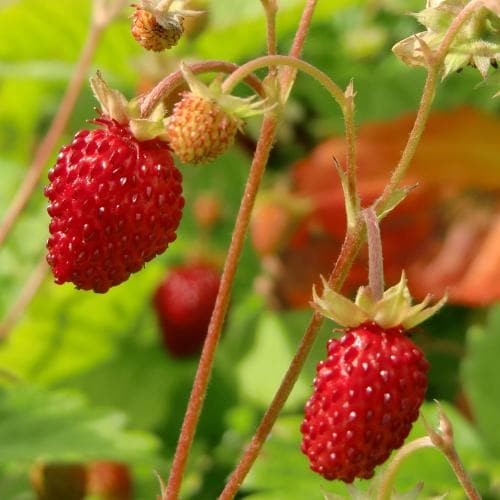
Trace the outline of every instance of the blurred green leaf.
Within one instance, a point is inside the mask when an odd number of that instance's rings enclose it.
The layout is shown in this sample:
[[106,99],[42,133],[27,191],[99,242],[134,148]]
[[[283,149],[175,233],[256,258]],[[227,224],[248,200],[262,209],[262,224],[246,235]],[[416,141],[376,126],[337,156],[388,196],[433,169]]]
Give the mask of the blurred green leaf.
[[465,391],[470,400],[473,414],[476,420],[478,429],[484,440],[485,444],[498,460],[500,457],[500,435],[498,431],[498,423],[500,419],[500,386],[497,382],[498,378],[497,366],[500,349],[500,306],[496,306],[490,310],[485,327],[474,326],[469,329],[467,337],[468,354],[463,364],[462,375]]
[[92,459],[108,459],[149,461],[153,463],[159,443],[155,437],[147,433],[126,430],[126,420],[122,414],[106,412],[89,408],[84,399],[76,393],[66,392],[50,392],[28,385],[14,384],[0,388],[0,462],[5,463],[31,463],[36,460],[53,461],[84,461]]

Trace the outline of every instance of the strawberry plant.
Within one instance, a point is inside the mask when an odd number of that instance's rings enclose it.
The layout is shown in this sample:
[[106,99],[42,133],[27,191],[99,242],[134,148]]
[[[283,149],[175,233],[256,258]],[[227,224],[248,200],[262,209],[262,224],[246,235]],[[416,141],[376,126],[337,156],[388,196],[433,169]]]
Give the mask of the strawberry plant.
[[500,56],[500,10],[496,0],[332,1],[141,0],[131,6],[122,0],[72,0],[64,8],[55,0],[0,4],[4,42],[0,48],[2,118],[0,212],[0,498],[89,499],[257,499],[437,497],[497,498],[500,457],[495,430],[500,400],[494,385],[498,330],[499,271],[498,64]]

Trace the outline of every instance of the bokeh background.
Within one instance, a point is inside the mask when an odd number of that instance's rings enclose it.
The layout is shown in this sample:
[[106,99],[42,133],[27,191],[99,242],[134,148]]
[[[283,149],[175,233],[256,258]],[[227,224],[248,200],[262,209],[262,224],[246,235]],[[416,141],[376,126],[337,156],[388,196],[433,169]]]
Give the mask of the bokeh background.
[[[202,257],[220,263],[227,247],[258,131],[259,119],[251,121],[230,152],[205,167],[182,166],[186,207],[176,243],[125,283],[103,295],[75,290],[70,284],[56,286],[47,274],[26,308],[12,311],[44,255],[48,221],[41,183],[0,252],[0,409],[0,499],[13,500],[37,498],[29,481],[47,464],[71,464],[62,500],[82,497],[83,469],[98,460],[122,464],[112,474],[130,484],[117,498],[152,499],[160,491],[154,469],[166,476],[198,359],[174,357],[164,346],[151,297],[169,269]],[[499,99],[472,67],[441,83],[430,122],[405,183],[419,185],[382,225],[387,283],[394,284],[406,268],[415,297],[449,291],[450,301],[440,314],[423,325],[414,337],[432,363],[428,400],[422,411],[435,423],[434,399],[441,400],[454,425],[457,446],[465,464],[485,499],[500,498],[500,389],[496,364],[500,351],[500,225]],[[184,499],[214,499],[276,390],[311,314],[307,306],[313,281],[333,266],[345,228],[343,201],[331,158],[344,159],[341,116],[331,97],[306,76],[298,77],[269,167],[237,276],[229,315],[184,484]],[[423,0],[388,0],[370,1],[331,0],[319,2],[303,57],[333,77],[343,87],[354,78],[359,139],[360,188],[365,202],[378,196],[408,136],[426,72],[407,68],[389,50],[394,43],[421,29],[408,13],[423,8]],[[83,0],[0,0],[0,214],[4,214],[55,114],[83,44],[89,24],[90,2]],[[193,0],[194,6],[208,10],[202,24],[192,27],[176,48],[158,57],[144,52],[129,35],[130,7],[105,31],[95,53],[90,74],[99,69],[110,84],[130,97],[146,91],[159,79],[176,68],[180,60],[223,59],[239,63],[265,53],[265,23],[258,0]],[[301,411],[309,394],[315,370],[333,326],[326,325],[280,419],[240,494],[252,500],[322,498],[322,490],[347,495],[344,484],[328,483],[309,471],[306,458],[299,452]],[[424,498],[449,492],[449,499],[465,498],[444,458],[431,449],[407,460],[396,483],[403,492],[424,480]],[[281,0],[278,29],[280,51],[288,51],[304,1]],[[60,144],[65,143],[94,116],[95,100],[85,84]],[[207,195],[218,200],[220,215],[210,230],[201,226],[194,210],[198,199]],[[347,294],[366,281],[366,256],[361,254],[344,289]],[[425,433],[417,422],[412,437]]]

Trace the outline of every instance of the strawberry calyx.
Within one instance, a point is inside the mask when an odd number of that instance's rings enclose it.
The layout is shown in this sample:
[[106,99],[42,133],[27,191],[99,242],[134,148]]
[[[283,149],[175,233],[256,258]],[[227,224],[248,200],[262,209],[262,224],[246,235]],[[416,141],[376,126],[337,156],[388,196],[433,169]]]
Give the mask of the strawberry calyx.
[[187,17],[196,17],[204,14],[206,12],[185,9],[186,0],[172,0],[168,1],[162,0],[140,0],[133,6],[137,9],[145,10],[153,15],[158,23],[165,29],[169,29],[172,22],[182,23],[182,18]]
[[238,121],[239,129],[243,124],[243,119],[251,116],[263,114],[269,111],[274,106],[268,106],[268,99],[256,100],[257,96],[252,96],[245,98],[238,97],[225,93],[222,89],[222,74],[215,78],[208,86],[196,77],[185,63],[181,63],[180,68],[186,82],[188,83],[191,93],[207,101],[217,105],[232,118]]
[[355,300],[353,301],[334,291],[323,277],[323,292],[320,297],[313,286],[313,300],[311,304],[313,308],[324,316],[344,327],[355,327],[361,324],[372,321],[385,329],[401,326],[405,329],[413,328],[433,315],[446,303],[446,295],[433,305],[429,306],[432,297],[428,294],[421,303],[414,304],[408,288],[405,273],[403,272],[399,283],[385,291],[380,300],[374,300],[371,290],[368,286],[359,287]]
[[95,97],[99,103],[103,115],[123,126],[128,126],[134,137],[139,141],[148,141],[156,138],[166,142],[167,138],[165,123],[166,122],[164,105],[161,101],[152,111],[147,117],[141,117],[140,100],[137,98],[128,101],[122,93],[115,89],[111,89],[102,77],[99,71],[95,76],[90,79],[90,85]]
[[[500,30],[500,9],[496,1],[486,0],[475,9],[464,23],[457,34],[444,60],[444,67],[443,78],[453,72],[470,65],[478,69],[483,78],[487,77],[489,67],[497,65],[500,60],[500,45],[498,37]],[[427,30],[411,36],[397,43],[392,50],[404,63],[411,67],[429,65],[428,54],[434,53],[442,43],[451,24],[455,18],[467,4],[469,0],[427,0],[426,8],[413,15]]]

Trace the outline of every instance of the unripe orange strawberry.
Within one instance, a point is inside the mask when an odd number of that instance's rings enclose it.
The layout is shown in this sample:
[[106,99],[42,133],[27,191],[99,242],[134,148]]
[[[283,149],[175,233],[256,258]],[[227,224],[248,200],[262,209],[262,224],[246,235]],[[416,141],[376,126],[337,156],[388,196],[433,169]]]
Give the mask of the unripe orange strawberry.
[[89,464],[87,468],[87,494],[96,496],[103,500],[132,500],[132,478],[128,467],[124,464],[112,461],[97,461]]
[[222,107],[190,92],[185,92],[182,99],[175,106],[167,126],[167,131],[171,148],[183,163],[199,164],[210,162],[225,152],[233,143],[238,129],[241,124],[240,120],[230,116]]
[[203,14],[203,12],[182,9],[186,0],[177,0],[180,7],[178,10],[170,10],[172,3],[159,0],[139,0],[139,3],[133,5],[136,9],[132,17],[133,20],[131,30],[132,34],[139,44],[147,50],[158,52],[176,46],[184,31],[183,25],[185,17],[198,16]]
[[172,114],[167,121],[167,135],[171,148],[183,163],[200,164],[210,162],[226,151],[233,142],[238,129],[242,128],[243,122],[242,118],[264,112],[263,101],[253,102],[253,97],[245,99],[226,94],[222,91],[220,78],[216,78],[209,87],[194,77],[186,65],[181,65],[181,70],[185,79],[189,85],[191,91],[183,93],[183,98],[175,105]]
[[140,45],[147,50],[158,52],[172,47],[177,44],[183,33],[183,17],[171,17],[165,25],[160,24],[154,14],[144,9],[138,9],[134,11],[131,33]]
[[207,192],[199,195],[194,201],[193,210],[196,221],[201,228],[208,229],[212,228],[220,219],[222,214],[221,200],[217,194],[212,192]]

